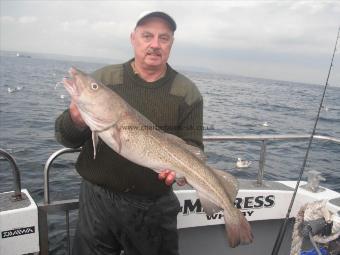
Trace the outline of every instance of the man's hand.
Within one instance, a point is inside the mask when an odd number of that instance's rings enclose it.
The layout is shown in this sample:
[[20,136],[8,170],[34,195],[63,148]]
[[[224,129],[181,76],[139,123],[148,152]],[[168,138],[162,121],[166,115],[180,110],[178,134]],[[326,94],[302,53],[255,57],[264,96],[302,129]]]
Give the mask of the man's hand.
[[85,122],[81,116],[80,112],[79,112],[78,108],[74,102],[75,101],[71,101],[69,108],[70,115],[72,120],[76,126],[76,127],[80,129],[84,129],[87,126]]
[[175,180],[179,186],[182,186],[186,184],[185,178],[184,177],[177,180],[176,179],[176,173],[173,171],[168,170],[164,170],[160,172],[158,177],[159,177],[160,180],[165,181],[165,184],[169,186],[171,186],[172,185]]

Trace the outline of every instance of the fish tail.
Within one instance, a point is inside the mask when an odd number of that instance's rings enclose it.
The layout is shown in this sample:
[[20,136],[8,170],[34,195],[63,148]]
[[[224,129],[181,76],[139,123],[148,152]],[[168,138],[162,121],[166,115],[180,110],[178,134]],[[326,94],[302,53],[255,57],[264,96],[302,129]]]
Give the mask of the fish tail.
[[245,217],[239,210],[235,209],[236,215],[233,217],[237,217],[234,219],[227,218],[226,213],[224,217],[225,221],[226,231],[229,244],[229,246],[233,248],[239,245],[240,244],[248,244],[252,242],[253,240],[253,236],[250,225],[246,218]]

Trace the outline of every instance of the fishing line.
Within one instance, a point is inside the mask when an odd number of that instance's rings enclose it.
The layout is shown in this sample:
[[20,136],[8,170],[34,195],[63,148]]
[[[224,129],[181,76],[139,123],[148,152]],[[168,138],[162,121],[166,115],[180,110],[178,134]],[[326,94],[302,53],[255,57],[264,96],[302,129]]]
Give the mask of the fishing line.
[[328,84],[328,82],[333,65],[333,62],[337,46],[338,39],[339,39],[340,28],[339,26],[337,36],[333,53],[327,77],[326,82],[321,100],[318,111],[313,130],[309,140],[309,142],[302,166],[300,171],[298,180],[295,187],[294,191],[284,222],[282,223],[272,251],[272,255],[277,255],[279,251],[286,231],[290,213],[298,190],[299,186],[306,164],[308,156],[316,129],[319,118],[320,113],[322,108],[325,95]]

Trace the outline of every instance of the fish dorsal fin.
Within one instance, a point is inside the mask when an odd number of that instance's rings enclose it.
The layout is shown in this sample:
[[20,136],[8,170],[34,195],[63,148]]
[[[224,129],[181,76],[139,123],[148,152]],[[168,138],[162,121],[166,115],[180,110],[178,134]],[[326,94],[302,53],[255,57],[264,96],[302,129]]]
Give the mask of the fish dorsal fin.
[[222,210],[223,210],[222,208],[214,203],[205,196],[204,195],[203,193],[199,192],[197,192],[199,197],[200,201],[205,213],[209,216],[211,216],[216,213],[217,213]]
[[229,173],[225,171],[214,168],[211,168],[215,174],[219,177],[220,182],[224,188],[224,189],[228,191],[227,193],[230,194],[230,202],[233,203],[234,203],[236,196],[238,192],[239,186],[237,179],[232,175]]
[[168,133],[164,133],[167,139],[177,144],[183,148],[189,151],[193,154],[199,159],[204,162],[208,159],[207,158],[204,152],[199,148],[186,143],[185,141],[177,136]]
[[97,158],[96,157],[96,153],[98,141],[98,135],[96,131],[92,131],[92,135],[93,149],[93,159]]

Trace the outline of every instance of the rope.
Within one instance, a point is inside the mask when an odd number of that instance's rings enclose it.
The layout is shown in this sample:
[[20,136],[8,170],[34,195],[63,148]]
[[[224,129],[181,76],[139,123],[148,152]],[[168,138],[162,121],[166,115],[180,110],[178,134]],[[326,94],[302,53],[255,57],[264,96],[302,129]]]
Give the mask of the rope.
[[307,205],[305,205],[301,207],[295,219],[295,223],[293,228],[292,239],[290,255],[299,255],[300,253],[303,241],[303,237],[300,230],[303,222],[304,220],[304,216]]
[[295,223],[293,229],[292,237],[291,250],[290,255],[298,255],[300,254],[303,241],[304,238],[301,232],[303,225],[304,221],[311,221],[320,219],[324,218],[326,222],[333,222],[332,233],[330,236],[324,236],[318,235],[312,236],[312,233],[309,233],[310,240],[315,248],[316,243],[320,243],[325,244],[335,240],[340,237],[340,224],[339,220],[334,220],[338,217],[336,214],[332,214],[326,207],[327,200],[320,200],[322,201],[317,201],[310,203],[308,203],[301,207],[295,219]]

